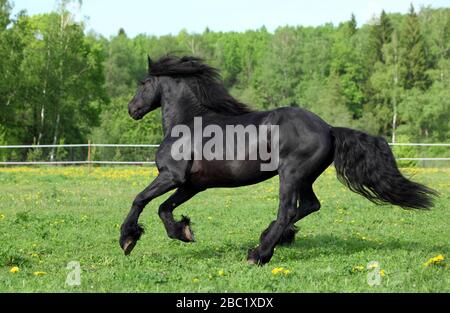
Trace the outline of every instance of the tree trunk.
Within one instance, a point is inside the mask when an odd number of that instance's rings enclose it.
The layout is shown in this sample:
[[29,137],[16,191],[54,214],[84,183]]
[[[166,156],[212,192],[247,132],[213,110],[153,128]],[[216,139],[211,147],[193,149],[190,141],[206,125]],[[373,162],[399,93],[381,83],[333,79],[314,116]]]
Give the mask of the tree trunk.
[[392,128],[392,143],[396,143],[396,136],[397,118],[397,110],[396,97],[394,94],[393,101],[393,111]]
[[[56,119],[54,135],[53,142],[53,143],[51,144],[56,145],[58,141],[60,119],[60,115],[58,112]],[[54,161],[55,157],[56,152],[55,154],[56,148],[54,147],[52,147],[50,155],[50,161]]]
[[38,137],[37,141],[37,145],[40,145],[41,140],[43,136],[45,120],[45,106],[47,94],[47,86],[48,82],[49,70],[51,54],[51,49],[48,49],[47,52],[46,75],[44,80],[43,95],[43,99],[40,112],[40,124]]
[[399,79],[398,74],[398,44],[396,32],[394,32],[393,35],[392,42],[393,40],[394,56],[394,89],[392,95],[393,114],[392,123],[392,143],[396,143],[396,138],[397,116],[397,99],[398,83]]

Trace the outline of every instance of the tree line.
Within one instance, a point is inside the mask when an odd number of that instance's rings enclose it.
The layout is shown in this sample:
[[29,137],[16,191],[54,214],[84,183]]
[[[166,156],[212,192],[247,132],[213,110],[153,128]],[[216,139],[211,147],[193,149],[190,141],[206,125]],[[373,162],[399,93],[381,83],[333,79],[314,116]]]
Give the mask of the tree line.
[[[137,82],[146,75],[146,55],[156,58],[169,53],[200,56],[210,64],[220,69],[224,83],[234,96],[256,109],[269,109],[281,106],[299,106],[315,112],[332,125],[351,127],[382,136],[393,142],[446,142],[450,136],[450,8],[422,8],[418,11],[412,6],[407,14],[390,14],[383,12],[358,28],[354,14],[345,22],[335,25],[330,23],[315,27],[291,26],[278,27],[272,34],[264,27],[243,32],[214,32],[207,28],[201,33],[192,33],[182,30],[176,35],[156,36],[142,34],[131,38],[121,28],[115,36],[106,38],[92,31],[87,33],[82,22],[77,22],[67,8],[70,0],[60,0],[56,12],[31,16],[24,12],[11,16],[11,3],[7,0],[0,0],[0,144],[32,144],[85,143],[89,140],[99,143],[157,143],[161,140],[162,132],[159,112],[151,114],[139,123],[133,122],[127,113],[127,104],[137,88]],[[22,152],[21,158],[48,158],[52,160],[65,157],[68,151],[33,149]],[[410,148],[402,148],[404,156],[412,153]],[[152,32],[144,27],[142,32]],[[115,158],[126,158],[119,154]]]

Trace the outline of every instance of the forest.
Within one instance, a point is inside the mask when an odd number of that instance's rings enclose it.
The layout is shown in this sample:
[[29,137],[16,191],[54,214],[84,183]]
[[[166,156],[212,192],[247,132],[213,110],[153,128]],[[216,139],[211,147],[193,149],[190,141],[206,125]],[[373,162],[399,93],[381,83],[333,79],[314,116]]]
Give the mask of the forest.
[[[243,32],[215,32],[207,28],[201,33],[191,33],[183,29],[176,35],[152,36],[152,29],[142,28],[142,34],[132,38],[121,28],[114,37],[106,38],[94,31],[87,31],[83,22],[77,22],[67,8],[68,1],[60,1],[58,9],[53,13],[30,16],[24,11],[12,16],[12,1],[0,0],[0,145],[83,143],[160,143],[162,132],[159,110],[137,123],[128,116],[127,105],[136,90],[138,83],[146,74],[147,55],[156,58],[166,54],[200,56],[208,63],[220,69],[224,84],[236,98],[258,110],[264,110],[282,106],[295,106],[305,108],[316,113],[332,125],[350,127],[383,136],[390,142],[447,142],[450,134],[450,8],[411,7],[407,14],[382,12],[363,25],[357,25],[354,14],[347,21],[336,25],[329,23],[317,27],[283,26],[270,33],[265,27]],[[29,149],[24,151],[1,151],[0,159],[10,159],[15,152],[20,159],[63,159],[68,157],[65,149]],[[401,153],[406,156],[417,152],[406,146]],[[445,153],[443,148],[435,148],[433,154]]]

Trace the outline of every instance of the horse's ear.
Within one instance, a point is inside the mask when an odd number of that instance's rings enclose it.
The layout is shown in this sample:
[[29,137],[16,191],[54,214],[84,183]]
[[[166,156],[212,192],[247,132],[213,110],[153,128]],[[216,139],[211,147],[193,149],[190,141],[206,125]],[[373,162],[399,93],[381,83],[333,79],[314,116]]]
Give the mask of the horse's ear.
[[153,62],[149,55],[148,56],[148,72],[150,73],[151,68],[153,64]]

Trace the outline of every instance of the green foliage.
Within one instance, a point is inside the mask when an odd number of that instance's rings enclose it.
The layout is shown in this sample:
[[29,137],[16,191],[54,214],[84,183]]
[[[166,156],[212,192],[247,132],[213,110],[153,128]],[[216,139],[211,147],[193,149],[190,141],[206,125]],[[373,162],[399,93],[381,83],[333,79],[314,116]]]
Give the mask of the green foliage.
[[[9,144],[8,143],[6,139],[7,139],[6,128],[4,127],[0,124],[0,146],[5,145]],[[7,159],[8,151],[5,149],[0,149],[0,161],[6,161]]]
[[5,30],[7,26],[10,22],[10,17],[11,5],[8,0],[0,0],[0,30]]
[[[83,26],[73,21],[72,16],[65,8],[68,2],[63,0],[59,12],[29,17],[21,13],[13,22],[12,26],[0,34],[0,40],[5,43],[0,50],[0,55],[6,56],[0,60],[4,75],[0,85],[0,108],[4,114],[0,115],[0,123],[6,126],[11,137],[9,141],[16,143],[32,143],[41,144],[58,143],[61,138],[71,143],[84,142],[92,128],[99,125],[99,115],[102,105],[108,101],[104,86],[103,53],[101,44],[95,39],[85,35]],[[54,150],[48,152],[54,157]],[[4,46],[7,50],[3,51]]]
[[295,92],[300,80],[302,74],[301,63],[299,60],[299,45],[295,44],[298,42],[298,34],[295,28],[289,27],[283,27],[276,30],[269,44],[269,48],[263,59],[260,75],[257,80],[258,91],[260,92],[264,101],[261,107],[270,108],[284,106],[295,106],[297,105]]
[[27,156],[26,161],[31,162],[35,162],[44,160],[43,159],[43,149],[38,147],[30,149],[27,152]]
[[416,87],[425,90],[430,84],[429,78],[426,72],[428,65],[425,42],[422,36],[420,26],[419,19],[411,3],[410,10],[403,23],[401,31],[402,55],[401,61],[403,65],[404,70],[402,74],[403,84],[404,88],[409,89]]
[[[391,147],[394,153],[397,158],[417,158],[420,148],[415,146],[405,146],[399,145],[401,146],[397,146]],[[398,161],[398,166],[401,167],[413,167],[417,165],[418,161],[412,160],[402,160]],[[415,140],[414,139],[406,135],[399,135],[397,138],[397,142],[400,143],[405,143],[412,142]]]
[[435,82],[426,92],[419,89],[411,89],[406,95],[400,106],[401,113],[405,120],[402,131],[419,141],[422,138],[430,142],[445,142],[450,136],[450,85],[440,82]]
[[371,51],[374,56],[373,62],[379,61],[384,62],[383,51],[382,53],[383,46],[391,42],[392,36],[394,29],[390,20],[389,16],[388,16],[383,9],[378,20],[375,20],[370,27],[370,32],[369,43]]
[[[353,127],[394,140],[397,135],[415,141],[447,141],[449,136],[450,36],[450,9],[422,8],[417,14],[412,6],[408,15],[382,13],[369,23],[358,27],[355,16],[337,26],[330,24],[314,27],[283,26],[271,34],[264,28],[242,32],[213,32],[207,29],[202,33],[192,33],[182,30],[177,35],[155,36],[141,34],[133,38],[128,37],[124,29],[120,29],[116,36],[107,39],[92,32],[85,34],[83,24],[75,22],[66,8],[69,1],[61,1],[56,13],[28,16],[23,12],[11,18],[9,1],[0,0],[0,117],[4,132],[2,140],[11,144],[44,143],[85,143],[89,139],[97,143],[157,143],[163,137],[159,111],[151,113],[138,123],[129,118],[126,107],[136,89],[137,82],[146,75],[146,56],[155,58],[168,53],[198,55],[221,70],[224,83],[233,95],[257,109],[268,109],[283,106],[300,106],[317,113],[330,124]],[[134,151],[120,151],[120,156],[98,148],[93,154],[93,158],[137,159]],[[61,158],[60,151],[46,150],[40,157]],[[30,151],[29,158],[36,158],[35,151]]]
[[[69,153],[68,149],[63,147],[58,147],[56,150],[56,160],[59,161],[67,160]],[[62,137],[57,144],[61,145],[65,144],[65,141]]]
[[361,54],[361,50],[357,48],[359,44],[358,39],[356,25],[353,20],[340,25],[336,32],[334,44],[332,49],[333,58],[331,64],[331,71],[336,74],[337,74],[340,80],[342,94],[345,98],[346,105],[356,119],[362,115],[362,107],[365,100],[365,96],[363,90],[365,82],[367,78],[363,63],[365,57]]
[[307,108],[318,115],[332,125],[339,126],[351,127],[352,121],[351,114],[346,105],[345,98],[342,94],[342,87],[339,78],[336,74],[332,74],[325,85],[321,85],[317,81],[315,84],[308,86],[310,88],[309,95],[315,98],[306,100],[312,105]]

